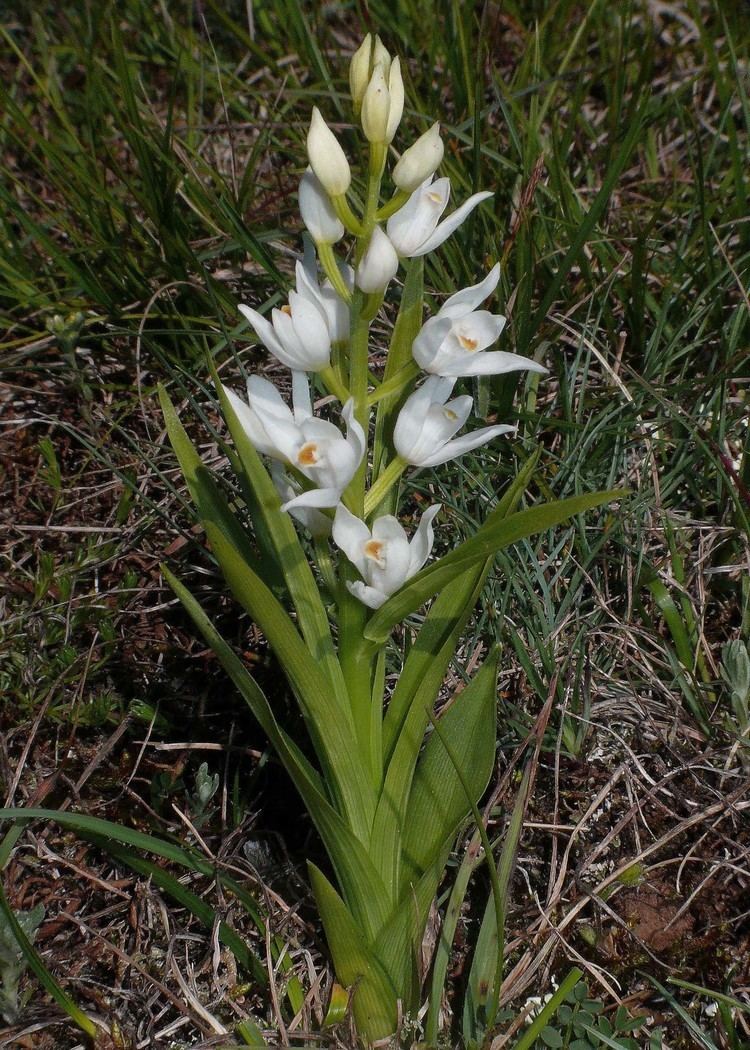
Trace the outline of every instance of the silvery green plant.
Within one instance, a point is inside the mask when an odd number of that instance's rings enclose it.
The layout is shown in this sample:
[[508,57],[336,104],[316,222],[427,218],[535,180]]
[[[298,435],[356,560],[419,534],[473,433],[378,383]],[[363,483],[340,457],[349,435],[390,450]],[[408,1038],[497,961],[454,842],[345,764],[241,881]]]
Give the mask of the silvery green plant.
[[[339,140],[315,107],[307,139],[309,165],[299,185],[299,207],[308,235],[287,304],[265,316],[248,305],[238,307],[267,351],[288,371],[289,404],[278,385],[251,374],[244,397],[213,379],[229,435],[242,505],[229,506],[222,489],[201,462],[164,391],[162,400],[168,432],[215,556],[235,597],[264,632],[300,708],[317,762],[312,762],[278,720],[272,703],[187,590],[165,568],[165,575],[269,737],[312,817],[331,861],[333,880],[311,863],[310,877],[339,982],[349,989],[358,1036],[367,1044],[394,1034],[400,1017],[416,1015],[420,1005],[421,949],[426,922],[457,833],[489,783],[495,761],[497,656],[493,650],[466,687],[436,714],[434,705],[498,549],[611,498],[613,493],[596,493],[522,510],[518,507],[533,474],[533,455],[475,534],[438,559],[429,560],[442,507],[434,503],[415,521],[401,510],[400,483],[407,473],[442,466],[516,428],[503,423],[462,431],[473,410],[472,396],[454,391],[462,377],[547,371],[540,363],[502,350],[492,350],[506,319],[482,307],[499,283],[497,264],[475,285],[452,294],[433,317],[424,320],[423,263],[491,193],[477,192],[447,216],[450,179],[435,177],[444,153],[437,123],[404,151],[390,171],[391,196],[381,197],[392,142],[401,120],[405,98],[399,61],[369,34],[350,64],[352,102],[370,149],[363,208],[351,204],[351,168]],[[399,311],[382,373],[373,371],[370,326],[402,271]],[[404,658],[391,638],[413,634],[404,621],[432,601]],[[326,409],[316,410],[315,391],[325,395]]]

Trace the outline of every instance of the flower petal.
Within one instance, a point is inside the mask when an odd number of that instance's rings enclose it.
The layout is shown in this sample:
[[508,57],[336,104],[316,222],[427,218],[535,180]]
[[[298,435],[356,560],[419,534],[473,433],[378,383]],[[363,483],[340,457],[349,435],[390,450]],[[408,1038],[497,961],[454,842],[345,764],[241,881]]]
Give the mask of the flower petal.
[[283,504],[280,508],[285,511],[290,511],[295,508],[303,507],[326,508],[332,508],[338,506],[340,499],[340,491],[330,488],[317,488],[304,492]]
[[292,399],[294,419],[297,424],[301,424],[313,416],[312,405],[308,375],[305,371],[293,370],[292,375]]
[[366,585],[361,581],[347,581],[346,585],[348,590],[365,605],[373,609],[378,609],[384,604],[389,596],[371,587]]
[[514,432],[517,428],[513,426],[503,425],[496,425],[489,427],[483,428],[462,436],[444,445],[441,450],[434,455],[422,461],[421,466],[432,467],[440,465],[490,441],[493,437],[503,434]]
[[473,195],[447,218],[440,223],[431,234],[412,255],[416,256],[422,256],[436,249],[458,228],[476,206],[493,195],[491,191],[483,191]]
[[387,221],[387,233],[399,256],[410,257],[423,254],[422,245],[433,233],[441,216],[447,205],[450,192],[450,181],[446,176],[433,183],[430,176],[410,197],[406,204]]
[[407,580],[421,569],[429,556],[434,542],[434,534],[432,522],[443,505],[435,504],[426,510],[423,514],[418,527],[411,541],[410,548],[410,559]]
[[260,419],[248,404],[231,390],[226,388],[226,395],[239,422],[252,444],[258,452],[279,460],[286,460],[286,456],[273,444]]
[[334,518],[332,536],[335,543],[342,550],[349,560],[357,569],[361,576],[365,577],[367,573],[367,562],[364,551],[365,544],[371,539],[371,534],[366,524],[349,511],[343,504],[339,503]]
[[270,322],[257,311],[244,304],[240,304],[238,308],[240,312],[252,326],[258,337],[267,349],[280,360],[285,351]]
[[469,376],[501,374],[517,371],[528,371],[540,374],[547,374],[548,369],[533,360],[515,354],[498,351],[478,353],[474,355],[465,354],[460,356],[456,354],[446,366],[446,371],[453,376]]
[[473,310],[482,302],[492,294],[497,286],[500,276],[500,264],[496,263],[482,282],[476,285],[463,289],[447,299],[437,314],[438,317],[446,317],[457,318]]
[[430,367],[438,355],[444,341],[450,333],[453,323],[450,317],[443,318],[438,315],[429,319],[420,330],[412,345],[412,355],[419,366],[425,370],[432,371]]

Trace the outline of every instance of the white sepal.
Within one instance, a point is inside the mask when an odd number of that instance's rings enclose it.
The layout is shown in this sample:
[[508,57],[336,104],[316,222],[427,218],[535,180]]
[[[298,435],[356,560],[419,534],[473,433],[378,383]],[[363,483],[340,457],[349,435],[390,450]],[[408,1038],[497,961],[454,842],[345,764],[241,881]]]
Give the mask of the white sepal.
[[317,107],[314,107],[307,139],[307,149],[309,161],[314,173],[325,190],[331,197],[340,196],[346,193],[351,183],[351,173],[348,161],[341,146],[333,133],[324,120]]
[[355,279],[357,287],[366,293],[382,293],[398,270],[399,258],[389,239],[379,226],[375,226],[370,241],[357,269]]
[[433,182],[431,175],[410,197],[406,204],[387,221],[387,233],[399,255],[410,258],[424,255],[441,245],[458,227],[478,204],[492,196],[491,192],[485,191],[475,194],[443,221],[438,222],[447,205],[450,193],[450,180],[446,177]]
[[344,236],[345,228],[335,213],[327,193],[311,168],[307,168],[300,182],[298,196],[300,211],[303,222],[316,244],[335,244]]
[[394,184],[403,191],[411,193],[433,176],[443,159],[444,147],[439,130],[439,123],[437,122],[403,153],[393,170],[392,177]]

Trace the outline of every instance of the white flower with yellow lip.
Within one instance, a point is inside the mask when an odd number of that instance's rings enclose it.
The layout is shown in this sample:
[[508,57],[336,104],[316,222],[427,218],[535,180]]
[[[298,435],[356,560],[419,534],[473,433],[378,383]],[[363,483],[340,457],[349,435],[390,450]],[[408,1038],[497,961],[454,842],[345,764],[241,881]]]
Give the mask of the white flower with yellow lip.
[[343,407],[342,414],[346,427],[345,436],[334,424],[313,415],[308,381],[304,372],[293,372],[293,409],[289,408],[274,384],[258,376],[251,376],[247,382],[248,402],[244,402],[234,393],[226,391],[233,409],[248,436],[258,451],[294,468],[316,487],[289,499],[281,507],[285,510],[301,507],[327,508],[336,506],[356,471],[365,453],[365,434],[354,417],[352,398]]
[[406,401],[399,414],[394,429],[394,446],[401,459],[414,466],[433,467],[442,464],[486,443],[494,437],[514,431],[515,426],[497,425],[481,428],[457,438],[455,436],[465,423],[473,407],[473,398],[467,394],[448,401],[456,379],[431,375]]
[[521,370],[544,373],[548,370],[531,359],[507,352],[485,352],[499,337],[506,323],[506,317],[475,308],[494,291],[500,277],[500,265],[496,264],[485,279],[477,285],[461,290],[446,301],[438,313],[424,324],[413,343],[412,350],[415,361],[428,373],[449,377],[498,374]]
[[[256,310],[244,304],[239,306],[239,310],[252,326],[265,347],[280,361],[294,371],[317,372],[326,369],[330,363],[332,342],[345,341],[349,334],[349,308],[327,281],[319,285],[314,254],[308,251],[305,255],[305,262],[296,264],[296,290],[290,293],[288,304],[279,309],[273,308],[270,322]],[[349,267],[341,266],[342,280],[350,289],[353,285],[353,273]]]
[[433,505],[423,514],[419,525],[411,541],[396,517],[389,515],[378,517],[370,528],[342,504],[337,507],[333,525],[333,540],[362,575],[362,581],[347,581],[347,589],[370,608],[377,609],[409,579],[421,569],[430,554],[434,540],[432,522],[441,505]]
[[425,255],[438,247],[454,232],[477,205],[492,196],[492,192],[484,191],[475,194],[443,221],[439,221],[447,205],[450,194],[450,181],[446,176],[434,182],[432,175],[413,192],[404,206],[387,220],[387,233],[399,256],[411,258]]

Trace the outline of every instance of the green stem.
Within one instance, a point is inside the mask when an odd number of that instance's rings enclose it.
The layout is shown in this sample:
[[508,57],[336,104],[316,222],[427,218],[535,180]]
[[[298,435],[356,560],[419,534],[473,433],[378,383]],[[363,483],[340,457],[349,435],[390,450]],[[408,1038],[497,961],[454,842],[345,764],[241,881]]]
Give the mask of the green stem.
[[377,211],[377,221],[383,221],[389,218],[404,206],[410,197],[410,193],[404,190],[397,190],[391,199],[381,208]]
[[361,238],[363,231],[362,224],[351,209],[346,196],[343,194],[338,196],[332,196],[330,199],[333,207],[338,217],[349,233]]
[[383,398],[398,393],[419,374],[419,368],[415,361],[411,361],[390,379],[381,383],[368,397],[368,405],[372,406],[378,402]]
[[332,394],[344,405],[351,395],[347,387],[342,381],[334,368],[330,366],[319,373],[321,379],[328,392]]
[[386,467],[372,485],[364,500],[364,513],[367,518],[377,509],[393,486],[397,483],[408,465],[407,461],[400,456],[396,456]]
[[317,246],[319,260],[331,284],[337,293],[346,303],[350,303],[352,298],[351,293],[346,284],[336,261],[332,246],[333,245],[320,242]]

